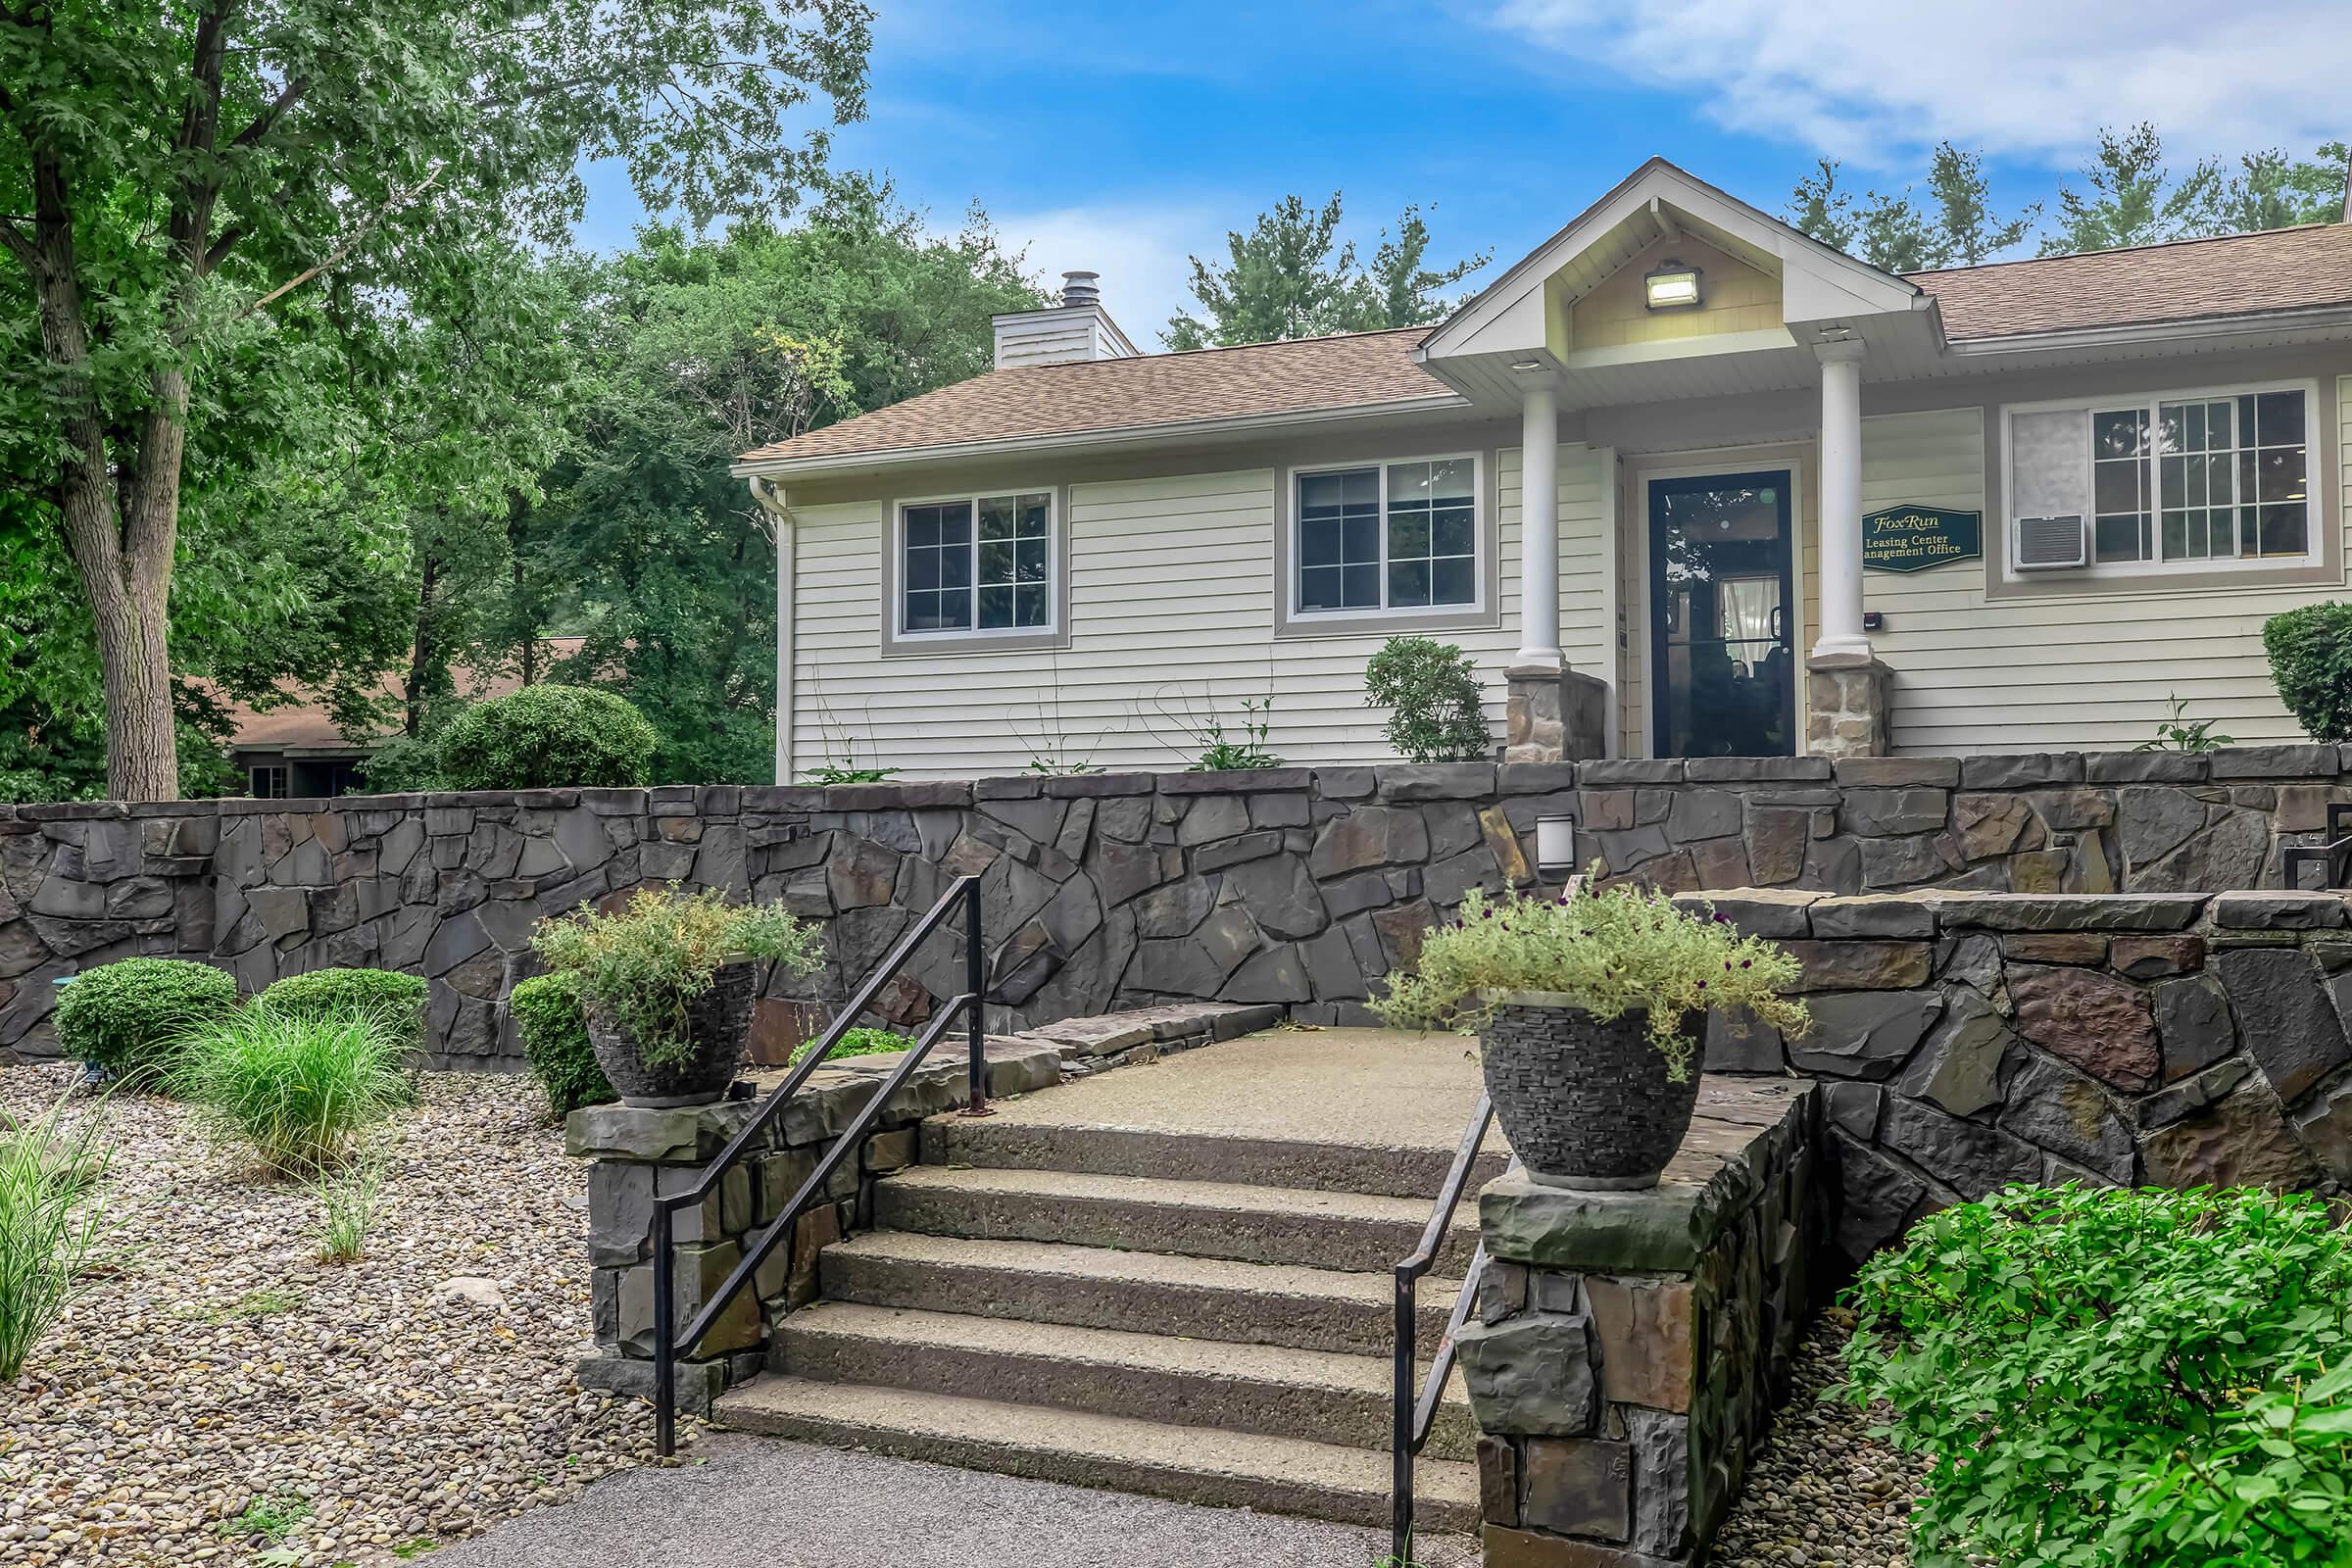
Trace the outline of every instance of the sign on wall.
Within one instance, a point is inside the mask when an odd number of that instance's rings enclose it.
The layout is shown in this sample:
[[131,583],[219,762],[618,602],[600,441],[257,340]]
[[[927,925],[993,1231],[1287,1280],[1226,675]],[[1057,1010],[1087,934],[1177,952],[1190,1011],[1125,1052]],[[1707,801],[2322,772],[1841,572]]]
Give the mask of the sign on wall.
[[1982,557],[1982,512],[1899,505],[1866,514],[1862,519],[1864,567],[1904,573]]

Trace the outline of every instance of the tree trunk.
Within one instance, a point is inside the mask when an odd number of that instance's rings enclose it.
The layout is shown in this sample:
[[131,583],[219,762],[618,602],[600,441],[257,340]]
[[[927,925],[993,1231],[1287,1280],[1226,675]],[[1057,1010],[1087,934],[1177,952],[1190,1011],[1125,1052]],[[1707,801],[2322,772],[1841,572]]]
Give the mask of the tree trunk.
[[426,686],[434,656],[433,637],[433,595],[437,574],[438,559],[427,554],[421,562],[419,595],[411,663],[406,685],[406,709],[405,733],[413,738],[420,734],[424,711]]

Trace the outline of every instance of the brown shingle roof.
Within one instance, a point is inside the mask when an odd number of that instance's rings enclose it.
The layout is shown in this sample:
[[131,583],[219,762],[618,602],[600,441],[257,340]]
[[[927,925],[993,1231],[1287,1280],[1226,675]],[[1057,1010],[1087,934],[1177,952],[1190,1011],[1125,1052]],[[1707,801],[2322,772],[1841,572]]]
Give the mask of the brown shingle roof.
[[1937,298],[1948,341],[2164,322],[2200,318],[2352,304],[2352,224],[2335,223],[1909,275],[1910,280]]
[[1410,355],[1429,328],[1412,328],[1122,359],[1003,368],[743,455],[746,463],[824,457],[1321,411],[1452,394],[1451,389],[1415,364]]
[[[1414,328],[1124,359],[995,369],[959,383],[745,454],[743,463],[836,458],[1357,408],[1451,393],[1410,357],[1431,328]],[[1947,341],[1961,341],[2352,304],[2352,224],[2339,223],[1908,275],[1939,302]]]

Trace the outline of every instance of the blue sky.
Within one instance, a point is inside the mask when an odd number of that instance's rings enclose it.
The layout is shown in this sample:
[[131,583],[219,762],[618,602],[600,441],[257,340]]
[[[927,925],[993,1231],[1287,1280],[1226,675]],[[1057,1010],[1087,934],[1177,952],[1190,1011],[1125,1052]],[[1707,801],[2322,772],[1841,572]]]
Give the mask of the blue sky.
[[[1185,296],[1186,255],[1210,252],[1283,194],[1345,191],[1348,230],[1366,249],[1405,204],[1424,206],[1443,260],[1483,248],[1514,261],[1653,152],[1775,212],[1817,156],[1841,157],[1856,186],[1915,182],[1937,138],[1988,152],[1997,202],[2037,199],[2081,163],[2101,124],[2155,119],[2181,165],[2198,155],[2278,144],[2300,153],[2347,128],[2339,84],[2352,57],[2352,5],[2336,0],[1306,0],[1285,5],[985,0],[878,0],[868,121],[839,133],[837,162],[891,172],[903,196],[947,229],[976,198],[1040,274],[1085,266],[1102,271],[1108,309],[1147,347]],[[600,172],[583,239],[600,248],[622,243],[641,215],[622,182]]]

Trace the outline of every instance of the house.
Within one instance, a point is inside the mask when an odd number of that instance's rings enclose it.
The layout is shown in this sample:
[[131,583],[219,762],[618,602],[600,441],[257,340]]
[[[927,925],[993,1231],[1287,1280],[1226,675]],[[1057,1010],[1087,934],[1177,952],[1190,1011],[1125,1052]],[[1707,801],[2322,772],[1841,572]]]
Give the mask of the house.
[[[226,746],[231,763],[253,797],[268,799],[334,797],[364,789],[358,767],[397,731],[393,726],[375,735],[349,736],[334,721],[322,697],[307,693],[265,709],[223,698],[221,703],[232,727]],[[461,665],[452,671],[458,695],[471,702],[504,695],[522,685],[520,674],[511,669],[482,672]],[[576,655],[587,639],[572,636],[540,639],[538,666],[543,669]],[[395,708],[406,700],[403,677],[388,671],[377,680],[375,696]]]
[[779,777],[850,753],[920,776],[1024,768],[1034,758],[1139,768],[1183,765],[1211,720],[1234,732],[1246,702],[1271,699],[1269,747],[1293,762],[1362,762],[1389,753],[1361,685],[1365,662],[1391,635],[1426,632],[1471,654],[1512,758],[1942,754],[2130,746],[2151,738],[2174,698],[2240,743],[2295,737],[2260,647],[2265,617],[2344,589],[2343,425],[2352,373],[2352,225],[2328,225],[1900,276],[1843,255],[1661,160],[1652,160],[1437,326],[1177,354],[1140,354],[1108,318],[1091,273],[1074,273],[1058,307],[997,318],[996,368],[962,383],[745,454],[734,468],[779,521]]

